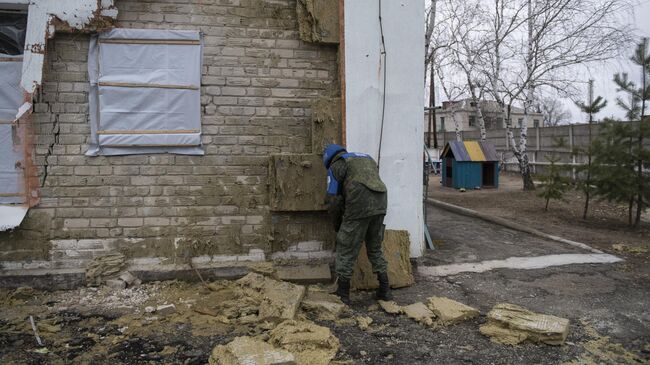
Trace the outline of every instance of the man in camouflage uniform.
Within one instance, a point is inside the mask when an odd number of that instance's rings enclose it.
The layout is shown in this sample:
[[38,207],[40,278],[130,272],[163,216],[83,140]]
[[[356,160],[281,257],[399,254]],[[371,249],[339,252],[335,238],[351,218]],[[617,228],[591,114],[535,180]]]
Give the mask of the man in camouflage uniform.
[[328,210],[335,223],[336,237],[336,264],[335,268],[338,278],[338,285],[337,294],[345,303],[349,304],[350,281],[362,243],[365,239],[367,255],[372,265],[373,271],[377,276],[380,284],[376,297],[381,300],[392,300],[387,272],[387,264],[382,252],[382,244],[385,227],[383,223],[387,207],[387,188],[380,178],[377,164],[369,155],[361,153],[348,153],[343,146],[331,144],[324,149],[323,163],[328,170],[328,197],[329,205]]

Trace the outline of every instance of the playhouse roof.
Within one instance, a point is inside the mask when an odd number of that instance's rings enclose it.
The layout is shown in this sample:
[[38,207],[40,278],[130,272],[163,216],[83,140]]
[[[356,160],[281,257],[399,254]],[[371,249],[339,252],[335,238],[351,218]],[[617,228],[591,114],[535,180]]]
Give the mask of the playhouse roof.
[[452,153],[454,158],[458,161],[471,161],[475,162],[490,161],[499,161],[494,145],[486,141],[449,141],[446,145],[441,156],[446,157],[450,153]]

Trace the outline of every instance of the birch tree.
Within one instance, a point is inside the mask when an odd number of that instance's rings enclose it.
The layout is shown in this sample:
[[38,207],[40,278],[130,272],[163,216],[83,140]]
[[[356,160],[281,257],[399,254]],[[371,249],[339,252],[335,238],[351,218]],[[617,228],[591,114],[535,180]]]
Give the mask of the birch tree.
[[464,80],[467,85],[466,89],[469,94],[479,126],[481,140],[486,140],[486,132],[485,123],[481,107],[481,100],[483,99],[485,83],[484,74],[481,70],[482,64],[482,56],[488,49],[488,45],[487,32],[480,27],[486,19],[484,15],[484,10],[479,1],[466,1],[464,2],[459,2],[459,6],[453,7],[453,13],[451,16],[458,22],[459,26],[454,35],[455,39],[451,47],[451,51],[453,58],[463,75]]
[[[530,172],[527,150],[527,129],[539,89],[565,90],[574,86],[577,76],[576,67],[610,59],[618,55],[629,41],[629,26],[620,22],[620,15],[626,4],[623,0],[526,0],[499,6],[503,0],[495,0],[495,28],[493,43],[495,71],[491,85],[496,99],[504,105],[504,114],[506,118],[506,132],[512,152],[517,159],[525,190],[533,190],[534,186]],[[514,102],[522,102],[524,111],[524,120],[519,131],[519,140],[516,144],[508,111]],[[505,49],[509,51],[511,58],[504,60],[500,52]],[[509,74],[503,74],[504,61],[508,66]],[[513,25],[514,29],[508,27],[509,23]],[[511,30],[508,34],[502,29]]]
[[[457,114],[458,109],[461,104],[460,100],[466,91],[466,86],[457,84],[447,78],[444,72],[445,67],[437,67],[436,72],[445,97],[450,102],[450,112],[453,124],[454,124],[456,139],[458,141],[462,141],[462,137],[460,127],[460,125]],[[450,69],[450,65],[445,69]]]

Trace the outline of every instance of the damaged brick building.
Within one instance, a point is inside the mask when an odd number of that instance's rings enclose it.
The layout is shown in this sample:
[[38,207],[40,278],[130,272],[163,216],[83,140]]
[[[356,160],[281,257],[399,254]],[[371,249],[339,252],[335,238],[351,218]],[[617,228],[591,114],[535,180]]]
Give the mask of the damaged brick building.
[[[13,151],[21,156],[9,164],[23,171],[21,192],[5,192],[19,196],[18,201],[0,201],[29,208],[19,227],[7,226],[0,234],[0,261],[3,286],[19,276],[80,272],[92,258],[111,252],[122,252],[136,270],[175,270],[191,261],[198,266],[210,267],[277,258],[329,259],[335,237],[324,210],[325,171],[320,162],[323,144],[335,141],[354,145],[346,134],[345,74],[340,30],[339,1],[284,0],[104,1],[73,1],[57,5],[0,0],[1,14],[24,14],[28,21],[22,72],[23,99],[15,120],[4,123],[13,129]],[[33,35],[37,6],[71,7],[87,15],[77,24],[68,20],[72,13],[46,8],[43,33]],[[24,62],[42,59],[42,80]],[[419,141],[420,120],[414,112],[412,140]],[[32,40],[40,36],[45,46],[41,51]]]

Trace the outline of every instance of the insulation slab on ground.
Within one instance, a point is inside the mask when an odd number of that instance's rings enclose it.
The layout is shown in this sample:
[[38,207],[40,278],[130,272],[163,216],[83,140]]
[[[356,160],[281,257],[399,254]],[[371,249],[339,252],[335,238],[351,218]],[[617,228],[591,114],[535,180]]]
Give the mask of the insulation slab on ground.
[[335,44],[339,44],[339,0],[298,0],[296,9],[297,13],[300,37],[303,41],[313,42]]
[[408,317],[418,322],[428,326],[434,326],[435,315],[423,302],[417,302],[403,307],[402,308],[403,313]]
[[269,342],[275,346],[289,351],[295,356],[297,364],[314,365],[328,365],[337,353],[340,346],[339,340],[334,336],[329,328],[317,325],[312,322],[304,321],[288,320],[283,322],[270,332]]
[[346,305],[342,303],[342,302],[338,296],[321,291],[315,291],[310,288],[305,299],[302,302],[302,309],[307,312],[313,313],[318,318],[322,320],[328,320],[333,321],[337,319],[345,309]]
[[278,277],[282,280],[292,282],[303,284],[307,284],[332,281],[331,271],[329,265],[324,263],[325,264],[310,264],[286,266],[280,266],[276,267]]
[[[398,288],[412,285],[415,281],[412,272],[412,267],[410,261],[409,233],[404,230],[386,230],[383,243],[383,252],[388,264],[388,274],[391,287]],[[351,282],[352,287],[358,289],[373,289],[378,287],[378,282],[367,256],[364,244],[360,252]]]
[[284,154],[271,156],[269,168],[270,198],[271,211],[318,211],[326,209],[325,198],[327,179],[326,171],[323,166],[321,156],[314,154]]
[[502,303],[494,306],[492,310],[488,313],[488,322],[480,327],[480,332],[485,335],[490,337],[493,342],[513,345],[528,340],[534,342],[539,342],[551,345],[560,345],[564,343],[568,334],[569,324],[569,320],[555,316],[535,313],[519,306],[507,303]]
[[341,105],[340,98],[330,98],[322,97],[312,103],[312,152],[316,154],[321,154],[327,145],[333,143],[340,144],[342,134],[341,111]]
[[210,365],[239,365],[243,364],[268,365],[292,365],[296,364],[293,354],[283,349],[277,349],[268,343],[247,336],[243,337],[238,337],[226,345],[219,345],[214,348],[208,361]]
[[279,318],[290,319],[294,318],[306,291],[305,287],[282,281],[275,280],[257,273],[250,273],[235,282],[248,290],[253,290],[252,295],[258,294],[262,294],[262,302],[260,306],[259,313],[259,318]]
[[428,298],[427,305],[433,312],[436,316],[438,321],[445,325],[448,325],[456,323],[469,319],[477,317],[479,315],[479,311],[462,303],[443,297],[434,297],[436,296]]

